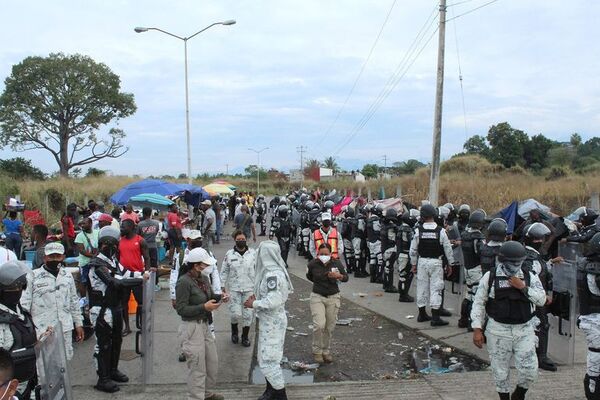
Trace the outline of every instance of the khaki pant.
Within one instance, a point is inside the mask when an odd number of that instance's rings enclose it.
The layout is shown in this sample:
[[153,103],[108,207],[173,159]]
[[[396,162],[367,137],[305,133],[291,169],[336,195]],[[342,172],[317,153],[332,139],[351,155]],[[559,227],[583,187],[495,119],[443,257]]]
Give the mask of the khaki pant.
[[197,399],[204,400],[206,396],[210,395],[210,392],[204,390],[208,387],[215,387],[218,368],[218,360],[215,340],[210,331],[207,322],[183,321],[180,327],[179,332],[183,352],[186,356],[188,369],[187,385],[188,389],[188,400]]
[[339,293],[328,297],[325,297],[315,293],[311,293],[310,300],[310,306],[313,322],[313,346],[312,350],[313,354],[330,354],[330,342],[336,323],[341,301],[341,297]]

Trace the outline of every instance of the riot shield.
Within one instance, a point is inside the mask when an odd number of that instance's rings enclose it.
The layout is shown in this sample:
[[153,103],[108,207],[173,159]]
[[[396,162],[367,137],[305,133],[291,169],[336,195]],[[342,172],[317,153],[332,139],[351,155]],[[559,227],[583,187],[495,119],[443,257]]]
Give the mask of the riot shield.
[[575,354],[575,336],[577,309],[578,304],[577,295],[577,270],[576,266],[577,260],[581,255],[580,250],[581,246],[576,243],[559,243],[559,255],[563,257],[565,261],[552,267],[553,281],[553,302],[548,308],[549,339],[548,352],[549,356],[559,363],[567,365],[573,365]]
[[136,323],[138,330],[136,333],[136,353],[141,354],[142,364],[142,381],[145,385],[150,384],[153,371],[154,323],[153,313],[154,309],[154,298],[155,272],[152,272],[149,279],[144,282],[143,291],[143,302],[140,315],[136,315]]
[[52,332],[43,336],[35,346],[37,362],[38,380],[40,391],[40,400],[69,400],[73,399],[71,388],[70,376],[66,356],[63,331],[61,324],[57,323]]

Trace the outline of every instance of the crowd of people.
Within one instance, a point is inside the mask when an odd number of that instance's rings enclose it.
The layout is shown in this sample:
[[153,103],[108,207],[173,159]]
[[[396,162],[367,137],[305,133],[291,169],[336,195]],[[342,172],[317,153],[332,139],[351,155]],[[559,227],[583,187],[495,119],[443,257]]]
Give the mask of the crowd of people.
[[[206,200],[190,213],[173,205],[163,217],[146,207],[138,214],[131,205],[105,213],[103,204],[91,201],[85,208],[70,204],[61,220],[61,232],[53,232],[43,225],[33,226],[31,233],[35,254],[30,269],[19,261],[20,255],[6,247],[24,233],[11,214],[4,226],[12,230],[13,240],[0,236],[0,257],[6,256],[0,268],[0,345],[14,357],[13,380],[18,380],[22,398],[28,398],[37,384],[34,345],[40,337],[61,327],[68,360],[73,356],[72,340],[81,341],[86,337],[85,327],[92,328],[96,338],[94,357],[98,379],[95,389],[113,394],[128,378],[118,367],[123,336],[130,334],[128,303],[131,295],[137,300],[139,313],[143,304],[142,286],[159,267],[158,247],[163,240],[169,249],[165,260],[170,264],[170,295],[173,307],[182,320],[179,332],[179,360],[188,364],[188,398],[220,400],[224,397],[214,392],[218,365],[213,312],[227,303],[231,321],[231,343],[251,347],[250,331],[254,318],[258,318],[257,361],[268,385],[259,400],[287,399],[281,366],[287,323],[285,304],[294,287],[287,271],[290,250],[307,259],[306,278],[313,284],[310,302],[313,330],[312,354],[316,363],[334,363],[331,344],[341,301],[340,286],[350,279],[364,279],[365,285],[380,285],[384,292],[398,295],[398,302],[416,303],[419,323],[429,322],[433,327],[446,326],[451,313],[444,307],[444,279],[466,284],[457,326],[473,332],[473,343],[481,348],[486,342],[499,399],[522,399],[536,379],[538,368],[556,372],[557,367],[548,356],[548,312],[553,300],[552,266],[564,261],[558,254],[559,241],[580,242],[582,249],[577,268],[580,309],[579,325],[588,339],[588,368],[584,386],[587,399],[600,399],[600,342],[600,230],[596,211],[583,207],[576,212],[580,219],[569,229],[562,218],[550,218],[539,210],[532,210],[526,220],[511,233],[505,220],[488,216],[485,211],[465,204],[455,208],[451,203],[436,207],[425,201],[418,208],[408,204],[385,207],[383,202],[370,202],[358,197],[341,208],[333,195],[300,191],[266,201],[263,195]],[[233,226],[233,247],[226,252],[219,269],[213,250],[229,220]],[[509,366],[514,356],[518,384],[510,396]],[[248,245],[259,236],[269,236],[255,249]],[[69,271],[67,259],[76,256],[78,268]],[[416,299],[408,294],[416,275]]]

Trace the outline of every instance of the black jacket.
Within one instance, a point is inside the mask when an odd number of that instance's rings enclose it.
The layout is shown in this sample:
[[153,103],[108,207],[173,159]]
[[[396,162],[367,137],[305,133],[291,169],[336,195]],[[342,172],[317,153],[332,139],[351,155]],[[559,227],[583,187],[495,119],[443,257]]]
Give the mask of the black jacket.
[[308,266],[307,279],[313,282],[313,287],[312,291],[317,294],[327,297],[339,293],[338,282],[336,279],[330,279],[327,275],[333,268],[337,268],[343,276],[342,282],[348,282],[348,275],[343,265],[339,260],[331,259],[327,264],[323,264],[318,258],[316,258],[309,262]]

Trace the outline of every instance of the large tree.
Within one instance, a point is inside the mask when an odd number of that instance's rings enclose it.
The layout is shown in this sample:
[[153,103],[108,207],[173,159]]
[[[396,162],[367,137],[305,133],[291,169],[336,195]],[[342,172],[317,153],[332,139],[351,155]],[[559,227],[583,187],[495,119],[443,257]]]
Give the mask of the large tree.
[[31,161],[20,157],[12,158],[13,159],[0,160],[0,173],[17,180],[29,179],[42,180],[46,178],[46,175],[38,168],[32,165]]
[[365,164],[362,169],[361,172],[364,176],[369,178],[373,178],[377,177],[378,174],[380,169],[378,165],[376,164]]
[[18,64],[13,66],[11,75],[5,79],[5,90],[0,97],[0,145],[9,146],[14,150],[42,149],[51,153],[59,166],[59,174],[67,178],[70,169],[93,163],[104,158],[117,158],[126,153],[128,149],[121,141],[126,136],[122,129],[113,126],[103,135],[99,135],[99,129],[112,122],[116,123],[122,118],[132,115],[136,110],[133,94],[121,92],[120,79],[106,64],[96,62],[89,57],[81,55],[66,55],[60,54],[51,54],[47,57],[28,57]]
[[333,156],[328,156],[330,157],[325,158],[322,164],[323,168],[327,168],[332,170],[334,174],[338,172],[339,172],[339,166]]
[[520,130],[512,128],[509,123],[505,122],[492,126],[489,130],[486,138],[491,148],[489,160],[493,162],[502,164],[508,168],[521,163],[524,157],[525,148],[529,140],[527,134]]
[[463,147],[467,154],[474,154],[479,155],[483,157],[488,158],[490,153],[490,149],[487,143],[485,138],[479,135],[475,135],[466,140]]

